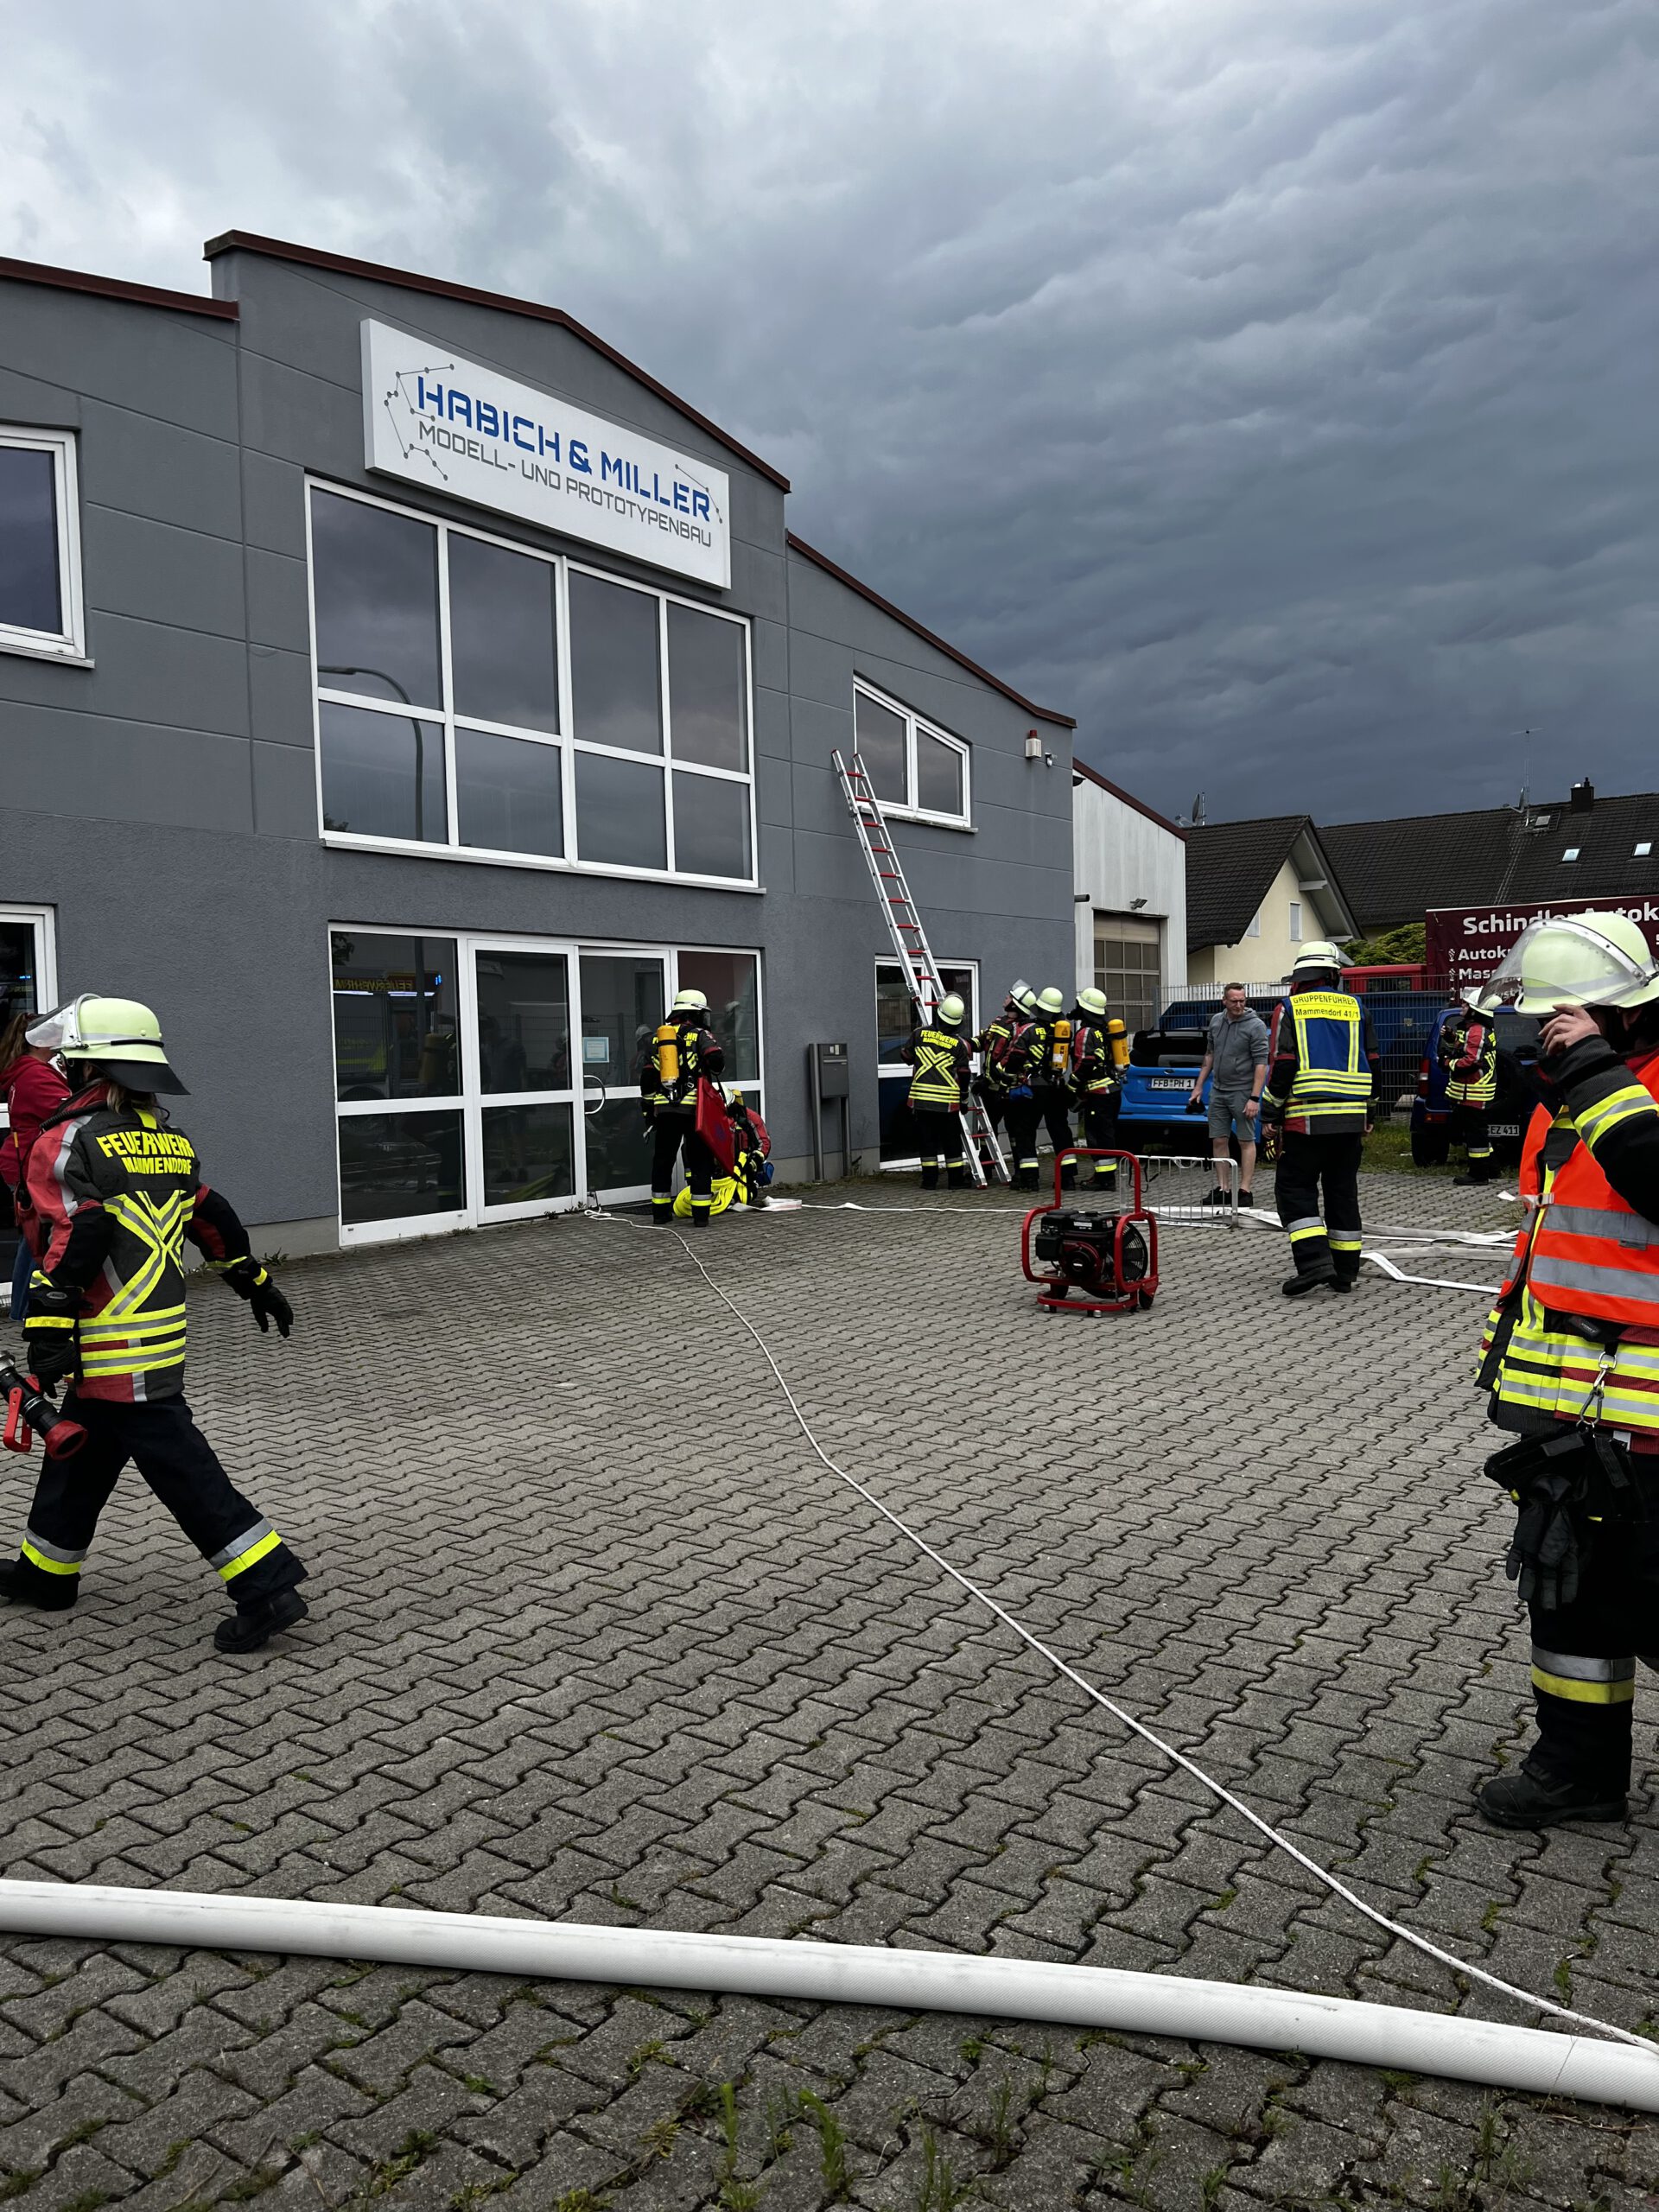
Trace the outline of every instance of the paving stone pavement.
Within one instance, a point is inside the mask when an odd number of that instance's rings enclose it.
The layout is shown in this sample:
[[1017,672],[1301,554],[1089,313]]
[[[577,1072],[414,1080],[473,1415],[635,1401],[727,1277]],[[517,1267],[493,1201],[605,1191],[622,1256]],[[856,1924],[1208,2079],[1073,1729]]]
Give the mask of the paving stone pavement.
[[[263,1340],[219,1286],[193,1287],[191,1397],[233,1472],[312,1562],[313,1621],[279,1649],[228,1661],[207,1646],[218,1587],[130,1476],[111,1509],[73,1616],[0,1615],[7,1873],[933,1947],[1243,1979],[1490,2015],[1507,2010],[1358,1917],[1027,1652],[812,1459],[754,1350],[668,1238],[637,1224],[568,1218],[292,1267],[295,1338]],[[716,1224],[697,1249],[767,1337],[826,1446],[1059,1649],[1395,1914],[1502,1974],[1630,2026],[1651,2025],[1659,1950],[1654,1700],[1637,1712],[1639,1790],[1630,1826],[1514,1838],[1478,1824],[1470,1789],[1526,1732],[1525,1628],[1498,1567],[1505,1531],[1478,1468],[1488,1443],[1467,1376],[1480,1299],[1366,1278],[1349,1300],[1281,1300],[1282,1241],[1255,1229],[1171,1227],[1155,1310],[1129,1319],[1042,1317],[1020,1276],[1008,1193],[924,1198],[891,1184],[857,1186],[867,1211],[795,1211]],[[563,2208],[1097,2207],[1260,2212],[1260,2207],[1629,2208],[1659,2205],[1659,2126],[1622,2113],[1271,2054],[999,2022],[142,1947],[0,1939],[0,2194],[32,2212],[89,2212],[96,2204]],[[1502,1221],[1492,1194],[1375,1176],[1366,1209],[1400,1227]],[[1466,1249],[1421,1273],[1490,1274]]]

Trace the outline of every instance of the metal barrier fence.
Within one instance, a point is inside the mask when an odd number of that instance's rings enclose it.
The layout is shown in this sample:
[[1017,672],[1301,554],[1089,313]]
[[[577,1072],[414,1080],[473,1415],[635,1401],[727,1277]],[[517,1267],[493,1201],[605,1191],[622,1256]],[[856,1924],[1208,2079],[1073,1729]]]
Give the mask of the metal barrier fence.
[[[1236,1226],[1239,1214],[1239,1163],[1228,1157],[1217,1160],[1208,1154],[1140,1154],[1144,1203],[1161,1223],[1219,1223]],[[1218,1204],[1212,1195],[1218,1190],[1223,1193]]]

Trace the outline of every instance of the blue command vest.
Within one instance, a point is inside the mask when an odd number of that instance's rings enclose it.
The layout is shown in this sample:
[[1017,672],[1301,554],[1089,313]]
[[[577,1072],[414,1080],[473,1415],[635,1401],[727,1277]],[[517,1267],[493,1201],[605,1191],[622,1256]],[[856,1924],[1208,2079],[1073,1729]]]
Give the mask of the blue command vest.
[[1313,991],[1293,995],[1286,1007],[1294,1023],[1298,1062],[1287,1108],[1287,1120],[1306,1119],[1311,1133],[1333,1128],[1340,1116],[1355,1126],[1363,1117],[1372,1095],[1373,1077],[1363,1050],[1363,1013],[1357,1000],[1344,992]]

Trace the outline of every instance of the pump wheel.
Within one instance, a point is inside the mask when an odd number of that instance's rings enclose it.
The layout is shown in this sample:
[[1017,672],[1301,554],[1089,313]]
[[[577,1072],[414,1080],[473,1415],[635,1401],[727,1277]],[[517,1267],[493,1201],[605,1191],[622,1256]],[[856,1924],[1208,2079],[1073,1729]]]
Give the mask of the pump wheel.
[[1150,1310],[1154,1303],[1155,1294],[1153,1291],[1143,1289],[1137,1294],[1138,1309],[1141,1311]]

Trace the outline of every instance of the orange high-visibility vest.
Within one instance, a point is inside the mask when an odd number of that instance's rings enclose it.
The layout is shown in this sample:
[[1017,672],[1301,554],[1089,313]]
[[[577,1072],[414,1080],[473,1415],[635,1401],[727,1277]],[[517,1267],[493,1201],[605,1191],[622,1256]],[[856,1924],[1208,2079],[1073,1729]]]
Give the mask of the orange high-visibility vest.
[[[1638,1212],[1613,1189],[1582,1135],[1545,1188],[1541,1154],[1554,1122],[1541,1108],[1532,1117],[1523,1152],[1521,1188],[1541,1193],[1537,1218],[1518,1236],[1510,1280],[1524,1269],[1528,1286],[1541,1305],[1555,1312],[1608,1321],[1645,1332],[1659,1330],[1659,1225]],[[1659,1052],[1630,1064],[1633,1081],[1659,1101]]]

